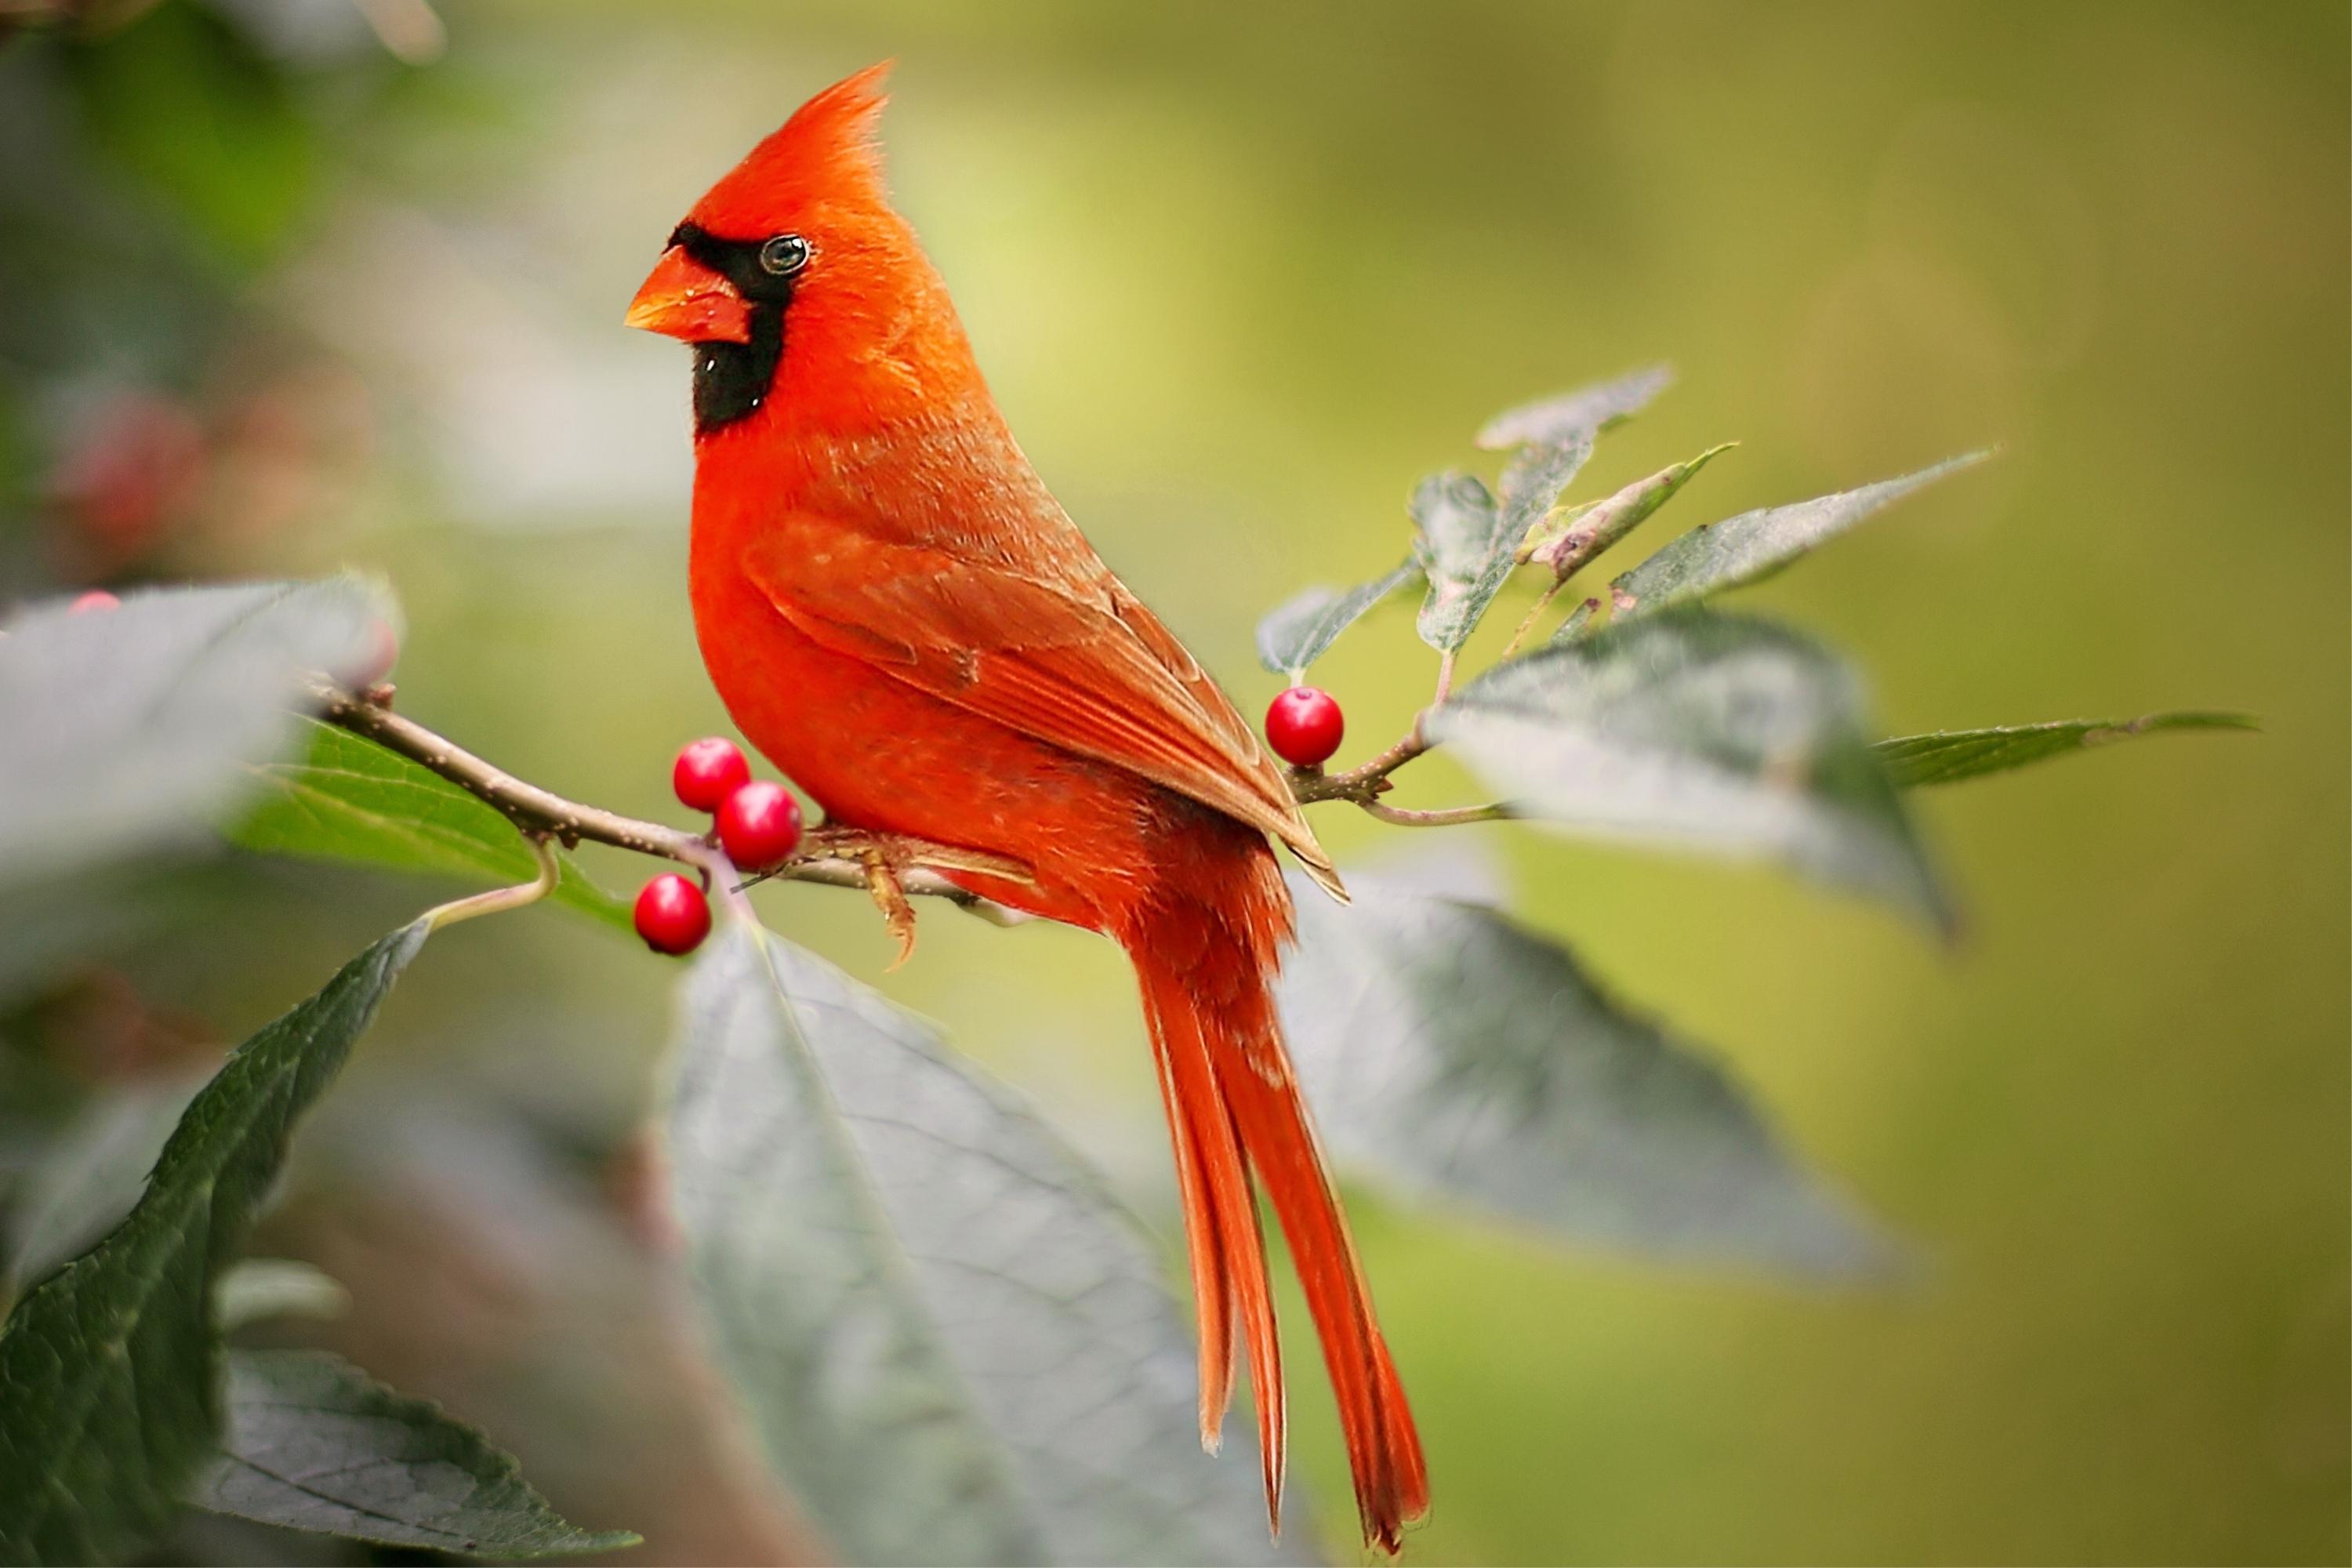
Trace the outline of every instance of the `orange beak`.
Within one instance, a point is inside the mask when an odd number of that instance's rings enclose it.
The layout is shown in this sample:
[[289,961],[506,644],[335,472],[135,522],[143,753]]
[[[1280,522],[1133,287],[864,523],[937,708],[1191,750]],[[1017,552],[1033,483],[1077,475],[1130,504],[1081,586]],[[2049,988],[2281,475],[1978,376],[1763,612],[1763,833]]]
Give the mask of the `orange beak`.
[[726,279],[692,258],[681,247],[673,246],[666,251],[634,299],[624,320],[626,326],[658,332],[688,342],[750,342],[750,307]]

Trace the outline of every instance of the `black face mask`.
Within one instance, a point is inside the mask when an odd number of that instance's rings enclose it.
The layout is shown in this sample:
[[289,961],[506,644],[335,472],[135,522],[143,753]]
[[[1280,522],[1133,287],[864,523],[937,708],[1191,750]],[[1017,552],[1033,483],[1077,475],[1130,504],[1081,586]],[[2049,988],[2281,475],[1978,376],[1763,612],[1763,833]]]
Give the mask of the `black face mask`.
[[693,403],[697,432],[703,435],[739,420],[761,408],[772,390],[783,351],[785,314],[800,275],[813,256],[813,247],[799,234],[782,234],[754,240],[722,239],[690,223],[678,226],[667,244],[683,249],[695,260],[725,279],[749,306],[749,342],[704,341],[694,343]]

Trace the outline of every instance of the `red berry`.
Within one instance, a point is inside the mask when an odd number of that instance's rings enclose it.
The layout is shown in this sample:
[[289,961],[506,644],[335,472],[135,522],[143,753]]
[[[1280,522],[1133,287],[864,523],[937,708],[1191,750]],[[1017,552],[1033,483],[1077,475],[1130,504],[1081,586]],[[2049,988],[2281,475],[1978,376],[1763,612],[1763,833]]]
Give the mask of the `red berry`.
[[1268,742],[1276,754],[1297,767],[1318,766],[1337,752],[1344,734],[1344,718],[1337,700],[1320,689],[1302,686],[1283,690],[1268,708],[1265,727]]
[[788,858],[797,847],[802,834],[802,815],[796,799],[781,784],[764,780],[744,784],[731,793],[719,810],[717,825],[720,846],[738,868],[757,872],[772,869]]
[[68,607],[68,613],[76,615],[113,610],[119,606],[120,601],[116,595],[101,590],[94,590],[84,593],[74,599]]
[[689,808],[715,813],[735,791],[750,782],[751,768],[741,750],[726,738],[711,737],[691,742],[680,750],[674,765],[673,783],[677,798]]
[[638,934],[655,952],[675,955],[689,952],[700,944],[710,930],[711,915],[704,893],[692,880],[671,872],[652,878],[640,892],[634,907],[634,924]]

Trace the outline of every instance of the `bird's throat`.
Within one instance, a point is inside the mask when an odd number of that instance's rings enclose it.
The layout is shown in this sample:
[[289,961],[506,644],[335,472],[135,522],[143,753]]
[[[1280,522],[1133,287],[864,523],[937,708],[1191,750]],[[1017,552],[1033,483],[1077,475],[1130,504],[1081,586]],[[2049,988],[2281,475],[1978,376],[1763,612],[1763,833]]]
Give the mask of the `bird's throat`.
[[707,435],[737,422],[760,410],[772,392],[782,353],[784,334],[784,308],[782,302],[761,301],[751,308],[749,342],[709,341],[694,343],[693,405],[697,435]]

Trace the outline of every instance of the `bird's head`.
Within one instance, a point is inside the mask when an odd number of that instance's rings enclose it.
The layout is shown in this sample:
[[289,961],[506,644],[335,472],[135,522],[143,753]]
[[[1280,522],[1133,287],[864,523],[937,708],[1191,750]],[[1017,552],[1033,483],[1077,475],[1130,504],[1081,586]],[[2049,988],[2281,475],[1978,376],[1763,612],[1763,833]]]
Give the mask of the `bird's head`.
[[782,402],[835,424],[867,423],[977,379],[952,306],[911,230],[887,200],[876,136],[887,60],[842,80],[814,96],[704,195],[676,229],[627,311],[625,324],[676,337],[694,346],[697,433],[706,436]]

